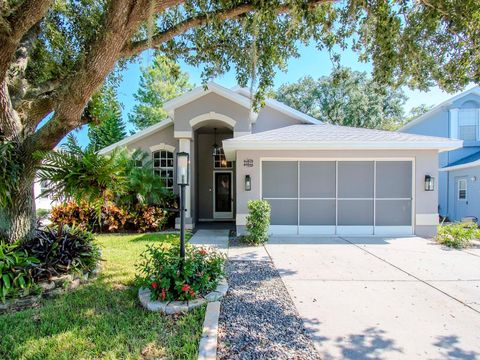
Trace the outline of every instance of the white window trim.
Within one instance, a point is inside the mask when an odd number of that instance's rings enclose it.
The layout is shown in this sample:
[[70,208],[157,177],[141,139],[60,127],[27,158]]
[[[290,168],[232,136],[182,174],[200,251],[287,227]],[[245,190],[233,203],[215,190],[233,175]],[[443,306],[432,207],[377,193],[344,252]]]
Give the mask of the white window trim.
[[[460,140],[469,141],[478,141],[480,138],[480,127],[479,120],[480,112],[479,114],[480,109],[464,108],[466,109],[458,109],[457,114],[458,118],[457,123],[457,136]],[[472,111],[470,110],[474,110],[475,114],[475,125],[476,129],[475,134],[475,139],[473,140],[465,140],[460,138],[460,129],[461,127],[460,122],[462,118],[462,112],[467,111]],[[474,126],[472,125],[467,125],[470,126]]]
[[[457,182],[457,200],[460,201],[467,201],[468,197],[467,179],[458,179]],[[460,193],[461,189],[460,188],[460,184],[462,181],[465,185],[464,192],[465,190],[465,198],[460,198]]]
[[[229,169],[233,169],[233,161],[231,161],[227,160],[225,154],[222,147],[220,149],[223,154],[223,156],[227,164],[228,165],[225,167],[219,167],[215,166],[216,161],[215,156],[219,156],[220,155],[215,155],[213,158],[213,168],[216,170]],[[228,166],[229,162],[230,164],[230,166]],[[220,161],[221,163],[221,160]]]
[[[173,150],[176,149],[175,148],[169,145],[162,144],[160,145],[152,146],[151,149],[162,145],[166,146],[162,148],[158,148],[158,149],[151,152],[152,160],[152,170],[155,171],[155,170],[160,171],[160,178],[165,181],[164,186],[166,189],[173,190],[174,186],[175,174],[175,162],[174,151],[168,150],[173,148]],[[164,151],[172,154],[172,162],[173,162],[172,166],[168,166],[164,167],[161,166],[162,156],[161,158],[162,151]],[[164,178],[161,176],[161,172],[164,171],[168,171],[171,170],[172,172],[172,186],[168,186],[166,180],[169,178]],[[155,160],[154,155],[156,152],[160,152],[160,156],[157,160],[161,161],[160,162],[160,166],[159,167],[155,167]],[[166,162],[169,158],[165,158]]]
[[174,146],[163,143],[156,145],[154,145],[149,148],[151,153],[161,150],[165,150],[173,153],[175,152],[175,148]]

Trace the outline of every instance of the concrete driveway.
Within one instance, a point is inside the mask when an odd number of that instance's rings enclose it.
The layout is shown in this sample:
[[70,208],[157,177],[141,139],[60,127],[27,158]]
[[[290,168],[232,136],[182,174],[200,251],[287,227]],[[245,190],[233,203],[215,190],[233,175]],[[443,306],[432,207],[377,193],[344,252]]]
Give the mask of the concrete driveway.
[[480,249],[465,251],[449,250],[422,238],[375,238],[273,237],[265,247],[279,272],[323,359],[480,359]]

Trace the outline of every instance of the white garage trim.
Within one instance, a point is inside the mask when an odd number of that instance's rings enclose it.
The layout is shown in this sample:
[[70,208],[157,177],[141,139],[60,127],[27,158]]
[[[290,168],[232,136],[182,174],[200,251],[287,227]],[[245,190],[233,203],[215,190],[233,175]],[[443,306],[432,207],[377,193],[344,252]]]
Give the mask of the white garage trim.
[[[260,159],[260,172],[261,176],[260,187],[260,193],[262,198],[266,200],[297,200],[297,225],[270,225],[270,232],[274,234],[287,235],[312,235],[316,234],[321,235],[373,235],[384,236],[389,235],[393,236],[410,235],[414,234],[415,219],[415,158],[411,157],[381,158],[333,158],[329,157],[325,158],[292,158],[264,157]],[[338,192],[339,186],[338,165],[343,161],[366,161],[373,162],[373,197],[355,198],[348,197],[340,198]],[[309,161],[316,162],[335,162],[335,197],[301,197],[300,192],[300,182],[301,176],[300,163]],[[411,197],[401,197],[377,198],[377,162],[398,162],[409,162],[411,165]],[[297,197],[263,197],[263,162],[297,162]],[[300,219],[301,213],[300,201],[306,200],[335,200],[335,225],[301,225]],[[367,225],[357,226],[349,225],[339,225],[339,217],[338,213],[339,205],[339,200],[344,201],[372,201],[373,211],[373,225]],[[376,225],[377,217],[376,210],[378,201],[409,201],[411,214],[410,225],[388,226],[384,226]]]

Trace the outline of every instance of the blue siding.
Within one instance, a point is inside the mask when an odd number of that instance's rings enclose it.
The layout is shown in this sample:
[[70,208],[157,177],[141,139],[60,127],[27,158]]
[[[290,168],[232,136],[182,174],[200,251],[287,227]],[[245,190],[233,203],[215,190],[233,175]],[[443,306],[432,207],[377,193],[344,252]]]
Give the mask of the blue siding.
[[406,133],[409,133],[423,135],[443,137],[449,137],[449,114],[448,110],[443,109],[432,114],[428,117],[422,121],[403,131]]
[[[449,173],[450,179],[448,188],[449,206],[447,215],[451,221],[452,220],[458,221],[465,216],[474,216],[480,219],[480,167],[474,167],[466,169],[453,171]],[[458,211],[457,204],[456,179],[460,177],[465,177],[467,180],[467,198],[468,204],[465,205],[465,209],[463,214]]]
[[[475,216],[480,219],[480,167],[448,172],[438,172],[439,215],[446,216],[453,220],[460,220],[462,214],[457,213],[456,196],[455,189],[456,183],[455,178],[463,176],[467,176],[468,182],[469,194],[468,205],[461,210],[468,213],[468,216]],[[476,108],[480,107],[480,97],[475,94],[468,94],[456,100],[448,107],[440,109],[429,115],[420,122],[403,131],[407,133],[443,137],[450,137],[450,129],[449,110],[452,108]],[[439,154],[439,168],[445,167],[462,159],[480,151],[480,141],[470,141],[465,143],[463,148],[444,153]],[[471,180],[476,177],[475,181]]]

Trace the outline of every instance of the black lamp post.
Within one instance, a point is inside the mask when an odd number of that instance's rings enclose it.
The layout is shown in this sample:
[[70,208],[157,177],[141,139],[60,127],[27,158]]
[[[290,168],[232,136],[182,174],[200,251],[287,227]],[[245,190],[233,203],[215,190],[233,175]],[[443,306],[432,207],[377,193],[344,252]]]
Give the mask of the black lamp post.
[[177,184],[180,188],[180,255],[183,261],[185,258],[185,188],[189,183],[189,154],[185,152],[178,152],[177,155],[176,169],[177,171]]

